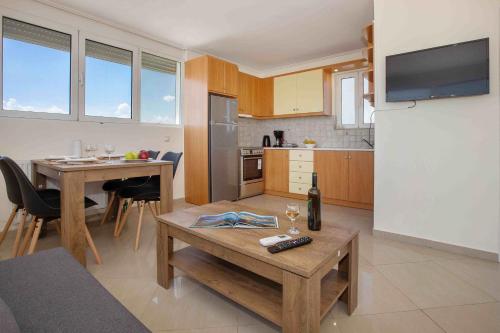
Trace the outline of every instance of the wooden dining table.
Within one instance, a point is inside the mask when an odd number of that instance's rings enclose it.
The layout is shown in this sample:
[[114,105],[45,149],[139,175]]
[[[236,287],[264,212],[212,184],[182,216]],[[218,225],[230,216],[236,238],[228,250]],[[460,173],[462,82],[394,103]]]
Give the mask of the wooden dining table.
[[68,164],[55,161],[41,160],[32,160],[32,182],[37,189],[42,189],[46,187],[48,178],[58,182],[61,192],[61,229],[62,245],[86,268],[86,244],[84,224],[85,220],[85,209],[84,205],[85,191],[85,183],[92,182],[99,182],[114,179],[160,175],[160,214],[171,212],[173,208],[173,162],[159,160],[126,162],[122,160],[100,160],[96,163]]

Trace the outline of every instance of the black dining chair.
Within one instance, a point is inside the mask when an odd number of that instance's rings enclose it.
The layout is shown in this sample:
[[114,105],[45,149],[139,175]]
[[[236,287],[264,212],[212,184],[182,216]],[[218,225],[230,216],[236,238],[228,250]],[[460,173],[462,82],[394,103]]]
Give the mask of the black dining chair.
[[[123,188],[130,186],[139,186],[147,182],[150,177],[133,177],[135,178],[121,179],[116,179],[110,180],[105,182],[102,187],[103,191],[107,192],[109,196],[107,205],[100,224],[102,225],[107,221],[115,200],[117,191]],[[149,157],[156,160],[160,152],[158,151],[148,150]],[[118,211],[115,224],[115,233],[116,233],[121,215],[122,211]],[[123,202],[119,202],[119,206],[122,206]]]
[[[20,246],[23,231],[25,226],[28,213],[27,213],[23,203],[22,195],[15,175],[5,160],[3,156],[0,156],[0,170],[4,178],[6,186],[7,197],[13,206],[11,213],[6,223],[0,236],[0,245],[2,244],[15,218],[20,211],[21,215],[20,221],[11,253],[12,257],[15,257],[18,253]],[[46,189],[41,190],[37,190],[43,197],[53,197],[59,195],[58,190]]]
[[[60,190],[41,191],[37,191],[20,167],[14,161],[7,157],[1,158],[15,176],[21,193],[24,209],[32,216],[32,220],[25,235],[24,241],[18,253],[22,255],[26,250],[29,238],[31,238],[28,254],[32,254],[35,250],[43,223],[47,223],[51,221],[59,219],[61,215]],[[102,264],[102,261],[87,227],[85,223],[84,228],[87,242],[93,253],[98,264]],[[98,204],[89,198],[85,198],[85,209]]]
[[[122,205],[119,209],[124,209],[124,204],[126,209],[121,220],[120,220],[118,229],[114,236],[118,238],[127,220],[128,215],[131,210],[130,208],[134,202],[137,202],[139,209],[139,217],[137,227],[134,250],[138,251],[140,240],[144,207],[147,204],[153,216],[157,216],[159,213],[159,208],[158,203],[160,199],[160,176],[152,176],[145,184],[138,186],[130,186],[122,189],[117,192],[117,196],[122,200],[124,200]],[[173,162],[173,176],[174,178],[183,153],[168,152],[162,156],[161,160]]]

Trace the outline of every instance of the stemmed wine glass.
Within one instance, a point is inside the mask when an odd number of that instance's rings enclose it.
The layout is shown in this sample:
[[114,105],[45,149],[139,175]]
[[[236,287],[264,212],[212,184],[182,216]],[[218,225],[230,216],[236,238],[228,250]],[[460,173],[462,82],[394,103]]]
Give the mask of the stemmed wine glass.
[[95,144],[86,144],[85,149],[86,152],[88,157],[94,157],[97,150],[97,145]]
[[105,151],[108,155],[108,160],[111,160],[111,155],[115,150],[115,146],[110,144],[106,144],[104,147]]
[[299,205],[294,203],[289,203],[288,205],[287,203],[286,214],[291,221],[291,225],[288,231],[289,234],[296,235],[300,233],[298,229],[295,225],[295,221],[297,217],[298,217],[300,212]]

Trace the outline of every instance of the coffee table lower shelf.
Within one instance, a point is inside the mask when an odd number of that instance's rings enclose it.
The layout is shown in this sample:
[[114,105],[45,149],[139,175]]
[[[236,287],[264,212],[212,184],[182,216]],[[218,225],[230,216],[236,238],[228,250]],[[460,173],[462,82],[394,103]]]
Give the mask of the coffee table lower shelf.
[[[193,247],[189,247],[176,251],[168,263],[181,270],[192,278],[267,319],[277,325],[282,327],[282,285],[267,279]],[[322,319],[346,290],[348,286],[347,277],[333,269],[321,279],[321,296],[320,315]]]

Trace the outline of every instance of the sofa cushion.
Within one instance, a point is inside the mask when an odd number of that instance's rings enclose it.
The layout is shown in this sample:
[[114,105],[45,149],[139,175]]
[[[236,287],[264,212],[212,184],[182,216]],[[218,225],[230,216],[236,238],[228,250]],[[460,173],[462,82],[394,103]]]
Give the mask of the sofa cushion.
[[118,332],[122,333],[131,332],[151,332],[140,322],[64,249],[58,248],[0,262],[0,295],[9,306],[22,332]]
[[0,298],[0,332],[5,333],[19,333],[21,332],[15,318],[12,313],[8,305],[4,302],[2,298]]

